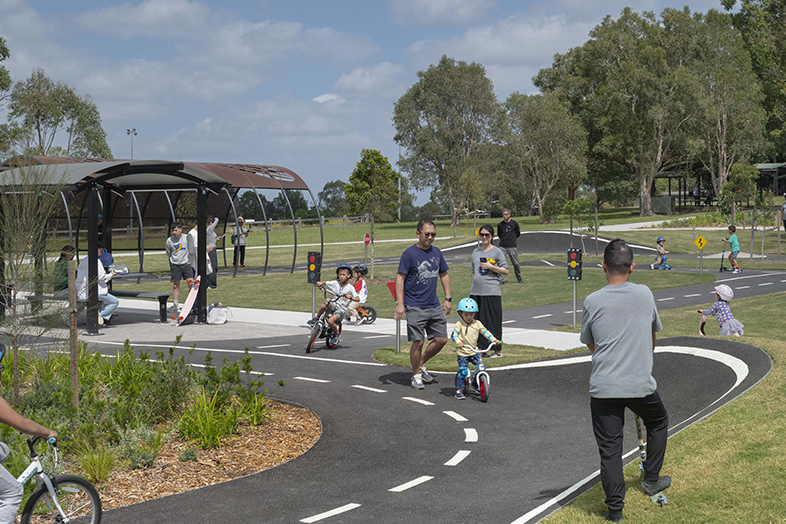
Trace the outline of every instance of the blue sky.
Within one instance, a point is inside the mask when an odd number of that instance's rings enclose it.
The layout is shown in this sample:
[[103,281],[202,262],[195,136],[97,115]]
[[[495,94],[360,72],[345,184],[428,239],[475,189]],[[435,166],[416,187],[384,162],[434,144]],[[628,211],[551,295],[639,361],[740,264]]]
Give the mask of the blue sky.
[[[99,108],[109,144],[116,158],[131,157],[131,140],[125,129],[135,127],[134,158],[284,165],[301,175],[316,194],[329,180],[347,180],[364,148],[380,149],[394,164],[398,154],[391,120],[394,102],[417,80],[416,73],[437,62],[442,55],[483,64],[501,101],[513,92],[534,93],[531,80],[540,68],[550,66],[552,56],[584,43],[590,30],[608,14],[617,17],[626,4],[639,12],[688,5],[695,12],[721,7],[718,0],[673,1],[669,0],[558,0],[544,1],[454,0],[281,1],[265,0],[133,0],[125,2],[109,0],[0,0],[0,34],[8,43],[12,57],[3,63],[16,82],[27,78],[35,67],[42,67],[50,78],[67,82],[81,94],[90,94]],[[0,120],[7,118],[0,108]]]

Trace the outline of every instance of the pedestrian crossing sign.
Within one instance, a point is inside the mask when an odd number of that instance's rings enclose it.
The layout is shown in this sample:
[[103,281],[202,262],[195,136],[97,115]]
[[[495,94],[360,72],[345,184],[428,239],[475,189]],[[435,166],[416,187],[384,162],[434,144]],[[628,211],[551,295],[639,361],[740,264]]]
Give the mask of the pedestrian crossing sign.
[[707,244],[707,240],[699,234],[694,241],[694,243],[699,250],[703,250],[703,249]]

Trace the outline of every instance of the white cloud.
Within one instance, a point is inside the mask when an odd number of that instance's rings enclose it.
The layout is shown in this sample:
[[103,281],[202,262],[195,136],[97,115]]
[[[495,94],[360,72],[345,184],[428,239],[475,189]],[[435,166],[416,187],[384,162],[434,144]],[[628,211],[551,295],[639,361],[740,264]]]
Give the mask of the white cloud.
[[212,12],[205,4],[183,0],[147,0],[136,5],[126,4],[110,7],[97,11],[85,12],[77,17],[77,21],[82,27],[120,38],[131,38],[141,36],[156,38],[172,38],[186,33],[204,28]]
[[343,104],[346,100],[338,95],[331,93],[325,93],[314,98],[312,100],[320,104],[329,103],[333,103],[337,105]]
[[464,25],[476,22],[483,15],[485,11],[496,6],[496,2],[492,0],[390,0],[394,21],[404,24],[424,25],[433,26]]
[[400,79],[404,72],[404,66],[387,62],[383,62],[370,67],[357,68],[348,73],[343,73],[334,86],[344,92],[357,94],[363,96],[386,97],[392,97],[400,95],[405,89]]
[[589,30],[597,24],[589,22],[569,22],[564,15],[542,17],[524,16],[513,16],[492,25],[475,27],[450,40],[425,40],[417,42],[406,50],[418,69],[424,69],[437,62],[443,54],[458,60],[477,62],[485,66],[496,87],[507,86],[502,92],[513,90],[525,91],[531,88],[531,77],[541,68],[550,66],[554,53],[563,53],[572,47],[580,45],[587,40]]

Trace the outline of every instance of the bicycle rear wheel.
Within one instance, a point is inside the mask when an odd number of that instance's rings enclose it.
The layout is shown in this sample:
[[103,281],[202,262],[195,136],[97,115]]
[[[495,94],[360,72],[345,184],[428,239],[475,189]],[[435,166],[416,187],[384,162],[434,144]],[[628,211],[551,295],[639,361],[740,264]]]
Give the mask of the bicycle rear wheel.
[[366,315],[363,319],[363,324],[373,324],[377,317],[377,313],[375,308],[366,305],[362,307],[366,311]]
[[64,512],[63,516],[59,515],[53,504],[49,493],[45,485],[38,489],[28,500],[22,513],[21,524],[63,523],[65,517],[70,523],[87,524],[99,524],[102,516],[102,508],[99,494],[90,482],[81,477],[73,475],[64,475],[52,479],[60,506]]

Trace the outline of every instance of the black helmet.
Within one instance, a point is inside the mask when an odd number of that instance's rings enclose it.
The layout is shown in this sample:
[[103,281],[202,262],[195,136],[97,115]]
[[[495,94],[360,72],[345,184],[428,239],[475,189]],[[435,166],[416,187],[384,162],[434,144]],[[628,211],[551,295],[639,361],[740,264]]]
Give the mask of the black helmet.
[[348,264],[344,263],[341,263],[336,269],[336,274],[338,278],[339,271],[342,269],[345,269],[349,271],[351,276],[352,272],[352,269]]
[[368,272],[368,268],[364,265],[360,264],[353,267],[352,270],[355,273],[360,273],[361,276],[365,276]]

